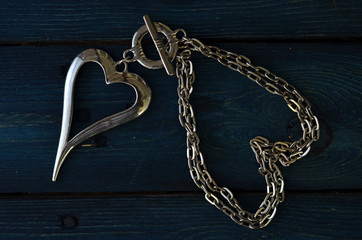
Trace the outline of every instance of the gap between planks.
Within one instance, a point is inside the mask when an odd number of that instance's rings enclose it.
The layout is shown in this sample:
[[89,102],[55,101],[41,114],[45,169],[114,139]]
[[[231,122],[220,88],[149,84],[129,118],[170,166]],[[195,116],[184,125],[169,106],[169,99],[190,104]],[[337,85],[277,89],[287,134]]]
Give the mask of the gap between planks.
[[[17,199],[21,198],[28,199],[34,199],[51,198],[55,199],[70,198],[106,198],[129,197],[175,197],[194,196],[203,195],[202,191],[183,191],[179,192],[165,191],[160,191],[158,192],[63,192],[41,193],[0,193],[0,199]],[[336,196],[341,195],[358,195],[362,193],[362,189],[337,189],[333,190],[295,190],[287,191],[287,195],[306,195],[310,196],[315,195],[323,196],[332,195]],[[233,192],[236,194],[257,195],[265,195],[265,192],[256,190],[248,190],[242,191],[238,190]]]
[[[291,38],[269,39],[261,39],[257,38],[253,39],[243,39],[241,38],[235,39],[203,38],[198,38],[201,42],[206,43],[246,43],[253,42],[258,43],[262,42],[279,43],[298,43],[302,42],[315,43],[321,43],[346,42],[362,42],[362,37],[358,37],[356,38],[307,38],[309,39],[301,38]],[[77,46],[82,45],[86,46],[93,45],[132,45],[131,35],[128,40],[118,40],[86,41],[83,40],[79,41],[39,41],[19,42],[15,41],[7,42],[0,42],[0,47],[25,46]],[[153,44],[153,42],[149,39],[145,39],[143,44]],[[189,37],[193,37],[197,38],[196,36],[187,36]]]

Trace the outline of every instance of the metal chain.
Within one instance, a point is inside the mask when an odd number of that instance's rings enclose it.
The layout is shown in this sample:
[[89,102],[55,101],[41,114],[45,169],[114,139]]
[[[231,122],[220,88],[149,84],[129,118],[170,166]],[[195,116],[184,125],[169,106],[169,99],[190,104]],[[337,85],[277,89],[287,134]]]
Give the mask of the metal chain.
[[[206,200],[230,217],[233,221],[240,225],[254,229],[263,228],[270,222],[275,215],[278,204],[284,201],[284,182],[283,177],[276,163],[279,161],[283,166],[287,166],[306,155],[310,150],[311,143],[319,139],[319,126],[317,118],[313,114],[311,110],[311,106],[307,99],[301,96],[294,87],[281,78],[272,73],[268,70],[259,66],[254,66],[248,58],[213,46],[206,46],[197,39],[191,38],[187,38],[185,33],[182,29],[183,36],[179,43],[181,51],[177,56],[176,67],[176,72],[178,79],[178,86],[177,90],[179,98],[178,102],[179,106],[179,119],[180,123],[186,130],[187,136],[186,140],[188,164],[191,176],[196,185],[204,191]],[[261,175],[264,176],[267,186],[267,194],[256,212],[252,213],[242,209],[230,190],[225,187],[220,187],[212,177],[208,171],[202,154],[199,146],[200,140],[196,131],[196,122],[194,112],[192,106],[189,101],[190,96],[193,90],[192,84],[195,82],[195,74],[193,69],[193,65],[190,59],[191,55],[191,50],[199,52],[204,55],[216,60],[223,65],[246,76],[271,93],[282,96],[291,110],[297,113],[303,132],[303,136],[295,142],[279,141],[274,143],[265,138],[260,136],[253,138],[250,142],[251,147],[255,154],[256,159],[260,166],[258,170]]]

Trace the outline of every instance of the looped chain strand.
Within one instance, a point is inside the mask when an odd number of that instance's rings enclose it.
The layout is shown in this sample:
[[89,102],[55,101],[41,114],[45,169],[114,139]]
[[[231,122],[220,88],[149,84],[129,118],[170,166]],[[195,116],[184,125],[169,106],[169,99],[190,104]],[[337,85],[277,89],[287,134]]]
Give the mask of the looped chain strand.
[[[176,73],[178,80],[178,86],[177,90],[179,98],[178,102],[179,106],[179,117],[180,123],[186,130],[187,136],[186,140],[188,164],[191,176],[197,187],[204,191],[206,200],[227,215],[235,222],[240,225],[254,229],[263,228],[271,221],[275,214],[278,204],[284,201],[284,182],[283,177],[276,163],[279,162],[284,166],[289,166],[290,164],[303,157],[309,152],[311,143],[315,141],[319,138],[319,124],[317,119],[312,113],[310,103],[298,93],[296,89],[281,78],[262,67],[253,65],[249,58],[212,46],[207,46],[197,39],[191,39],[184,36],[180,42],[182,51],[177,55],[176,66]],[[273,143],[267,139],[259,136],[252,139],[250,143],[252,149],[260,166],[258,170],[261,175],[264,176],[267,186],[267,194],[256,212],[252,213],[242,209],[232,193],[228,188],[218,186],[216,182],[211,176],[206,167],[203,156],[200,150],[199,145],[200,140],[196,131],[196,122],[193,109],[189,99],[193,89],[192,85],[195,80],[195,76],[192,63],[190,59],[191,55],[191,50],[199,52],[205,56],[212,58],[231,69],[244,75],[271,93],[283,97],[290,109],[297,113],[303,132],[303,136],[293,143],[280,141]]]

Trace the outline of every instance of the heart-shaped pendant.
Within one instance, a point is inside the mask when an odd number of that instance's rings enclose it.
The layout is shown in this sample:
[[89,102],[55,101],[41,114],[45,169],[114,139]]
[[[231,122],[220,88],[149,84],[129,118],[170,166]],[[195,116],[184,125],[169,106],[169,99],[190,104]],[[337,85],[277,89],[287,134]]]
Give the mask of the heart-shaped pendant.
[[[148,107],[151,99],[151,90],[145,81],[141,77],[136,74],[127,72],[126,67],[124,72],[118,72],[116,69],[117,63],[104,51],[97,49],[87,49],[78,55],[73,61],[68,71],[66,79],[64,94],[63,115],[61,132],[52,180],[56,181],[60,168],[68,153],[76,146],[85,140],[99,133],[107,130],[134,119],[144,113]],[[119,83],[123,83],[132,86],[136,94],[136,99],[133,105],[129,108],[123,111],[107,117],[89,126],[77,134],[70,140],[68,140],[71,124],[73,112],[73,95],[76,78],[79,70],[85,62],[93,62],[97,63],[102,67],[105,77],[106,84]]]

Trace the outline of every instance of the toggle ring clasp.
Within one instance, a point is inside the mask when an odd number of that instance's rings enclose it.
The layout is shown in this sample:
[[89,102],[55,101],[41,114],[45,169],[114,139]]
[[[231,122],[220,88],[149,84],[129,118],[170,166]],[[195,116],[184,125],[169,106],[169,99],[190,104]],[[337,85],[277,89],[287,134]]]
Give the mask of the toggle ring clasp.
[[[171,63],[175,58],[178,48],[176,35],[174,33],[169,27],[161,23],[157,22],[153,23],[147,14],[144,17],[145,24],[136,31],[133,37],[132,42],[132,51],[135,56],[137,61],[143,66],[149,69],[159,69],[163,67],[165,68],[168,75],[175,75],[175,70]],[[143,38],[149,32],[160,56],[161,60],[151,60],[147,58],[143,50],[141,42]],[[169,48],[167,50],[162,41],[158,36],[157,32],[162,33],[167,39]]]

